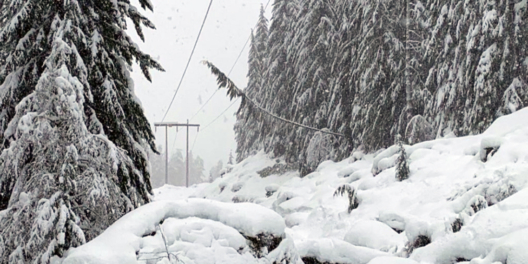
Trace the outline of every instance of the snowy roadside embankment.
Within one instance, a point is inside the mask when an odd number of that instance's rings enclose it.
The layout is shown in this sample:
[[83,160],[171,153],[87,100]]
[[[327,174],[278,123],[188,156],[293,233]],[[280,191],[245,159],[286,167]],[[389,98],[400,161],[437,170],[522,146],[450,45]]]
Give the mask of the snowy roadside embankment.
[[271,263],[278,259],[288,259],[293,263],[300,258],[292,254],[293,244],[285,233],[285,223],[281,216],[270,210],[254,204],[232,204],[200,199],[187,199],[176,201],[159,201],[148,204],[137,209],[120,219],[94,240],[83,246],[70,251],[62,264],[100,263],[113,264],[168,263],[167,251],[175,263],[197,264],[216,263]]
[[[197,191],[193,196],[229,202],[246,201],[256,203],[272,209],[283,216],[288,227],[286,232],[293,238],[300,255],[306,259],[315,257],[319,262],[348,263],[365,263],[369,261],[341,253],[338,248],[354,246],[361,249],[368,248],[393,257],[374,258],[370,263],[428,263],[445,264],[469,262],[474,263],[528,263],[528,245],[522,235],[528,227],[528,190],[526,186],[528,179],[528,108],[500,118],[482,135],[440,139],[404,147],[409,157],[411,175],[408,180],[399,183],[395,178],[395,165],[398,154],[398,147],[392,147],[373,156],[355,153],[354,157],[340,162],[323,162],[316,171],[302,178],[294,171],[262,177],[257,172],[272,165],[282,163],[259,154],[236,165],[230,173]],[[346,196],[334,196],[335,189],[344,185],[352,186],[360,206],[347,213],[348,201]]]
[[[392,147],[373,155],[354,153],[351,158],[338,162],[327,161],[320,164],[316,171],[302,178],[280,159],[271,159],[260,153],[232,167],[230,172],[210,184],[202,184],[188,188],[166,186],[155,190],[155,202],[140,208],[122,218],[98,238],[84,246],[71,251],[64,263],[159,263],[168,263],[161,233],[155,230],[158,223],[165,234],[169,251],[174,253],[184,263],[283,263],[287,259],[294,263],[302,260],[306,263],[385,264],[407,264],[426,263],[517,264],[528,263],[528,108],[511,115],[500,118],[482,135],[434,140],[405,147],[410,167],[410,178],[400,182],[395,179],[395,167],[399,153],[398,147]],[[75,262],[92,258],[100,258],[92,262]],[[274,246],[260,249],[259,243]],[[157,258],[150,262],[140,259]]]

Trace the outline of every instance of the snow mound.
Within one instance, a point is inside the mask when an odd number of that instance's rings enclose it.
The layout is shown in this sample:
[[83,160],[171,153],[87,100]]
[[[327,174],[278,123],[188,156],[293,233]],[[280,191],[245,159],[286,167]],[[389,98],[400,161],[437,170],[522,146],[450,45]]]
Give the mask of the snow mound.
[[121,218],[98,237],[90,242],[78,248],[70,250],[62,264],[93,263],[123,264],[150,263],[168,263],[168,255],[174,261],[179,260],[186,264],[195,263],[271,263],[277,259],[288,258],[292,261],[300,260],[293,247],[293,242],[285,234],[285,224],[283,218],[273,211],[254,204],[229,204],[210,200],[196,199],[188,199],[176,201],[159,201],[150,203],[135,210]]
[[359,264],[366,264],[371,260],[377,257],[384,256],[387,254],[382,252],[368,248],[355,246],[341,240],[331,239],[319,239],[315,240],[308,240],[300,242],[296,245],[300,254],[304,259],[313,258],[322,263],[336,263]]
[[417,264],[419,263],[415,261],[410,259],[395,257],[378,257],[373,259],[367,264]]
[[377,221],[367,220],[361,220],[353,224],[351,228],[346,234],[343,240],[357,246],[367,247],[386,252],[397,252],[398,248],[404,248],[407,239],[393,230],[392,228],[385,224]]

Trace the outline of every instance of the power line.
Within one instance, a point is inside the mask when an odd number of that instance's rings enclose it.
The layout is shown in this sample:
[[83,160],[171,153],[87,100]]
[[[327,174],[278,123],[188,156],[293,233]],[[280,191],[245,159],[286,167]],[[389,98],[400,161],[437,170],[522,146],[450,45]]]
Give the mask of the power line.
[[[211,125],[217,120],[231,108],[238,100],[237,98],[236,100],[232,102],[232,104],[228,106],[225,110],[212,121],[207,125],[203,128],[201,132],[202,132]],[[191,152],[193,151],[195,144],[199,135],[199,131],[196,135],[192,145]]]
[[[231,68],[227,76],[229,77],[237,64],[249,42],[250,38],[250,36],[249,36],[244,45],[237,58]],[[214,93],[213,93],[202,107],[189,119],[191,120],[199,114],[201,110],[203,110],[208,103],[220,89],[216,89]]]
[[202,130],[202,132],[204,131],[216,121],[232,107],[238,100],[238,97],[237,99],[233,101],[231,105],[230,105],[219,115],[213,120],[205,126]]
[[219,90],[220,89],[216,89],[215,91],[209,98],[202,106],[189,120],[192,121],[194,118],[195,117],[200,113],[200,111],[204,109],[205,107],[210,101]]
[[162,122],[164,121],[172,105],[181,86],[189,66],[199,40],[206,21],[211,7],[213,2],[213,0],[210,1],[210,2],[205,16],[200,29],[196,40],[193,47],[192,51],[190,55],[186,66],[182,76],[169,106],[166,111],[162,120]]
[[194,140],[191,148],[191,153],[193,151],[195,144],[199,135],[199,133],[197,133]]

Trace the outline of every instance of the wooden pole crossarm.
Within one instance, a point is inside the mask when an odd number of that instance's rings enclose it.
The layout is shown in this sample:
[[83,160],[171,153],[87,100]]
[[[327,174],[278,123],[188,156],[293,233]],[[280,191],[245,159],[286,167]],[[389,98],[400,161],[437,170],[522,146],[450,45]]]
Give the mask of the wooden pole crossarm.
[[162,122],[160,123],[154,123],[154,126],[157,127],[197,127],[199,130],[200,125],[198,124],[189,124],[185,123],[167,122]]
[[154,123],[155,129],[157,129],[157,127],[165,127],[165,152],[166,150],[165,158],[165,183],[168,184],[168,157],[169,153],[168,146],[168,128],[171,127],[176,127],[177,130],[179,126],[180,127],[186,127],[187,131],[187,135],[186,154],[186,187],[189,187],[189,127],[196,127],[198,132],[199,132],[200,125],[198,124],[189,124],[189,122],[187,119],[187,123],[167,122],[162,122]]

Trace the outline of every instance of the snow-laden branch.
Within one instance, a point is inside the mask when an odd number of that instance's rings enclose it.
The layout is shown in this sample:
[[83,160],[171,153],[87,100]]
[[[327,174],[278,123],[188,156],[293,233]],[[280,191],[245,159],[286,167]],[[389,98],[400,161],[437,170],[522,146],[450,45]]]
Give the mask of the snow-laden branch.
[[206,65],[217,78],[217,82],[220,88],[226,88],[230,99],[237,98],[242,98],[242,105],[245,105],[246,100],[260,110],[272,117],[279,120],[296,126],[323,133],[341,137],[345,137],[345,135],[343,134],[320,129],[304,125],[281,117],[263,108],[250,98],[240,89],[221,71],[209,61],[203,61],[202,63]]

